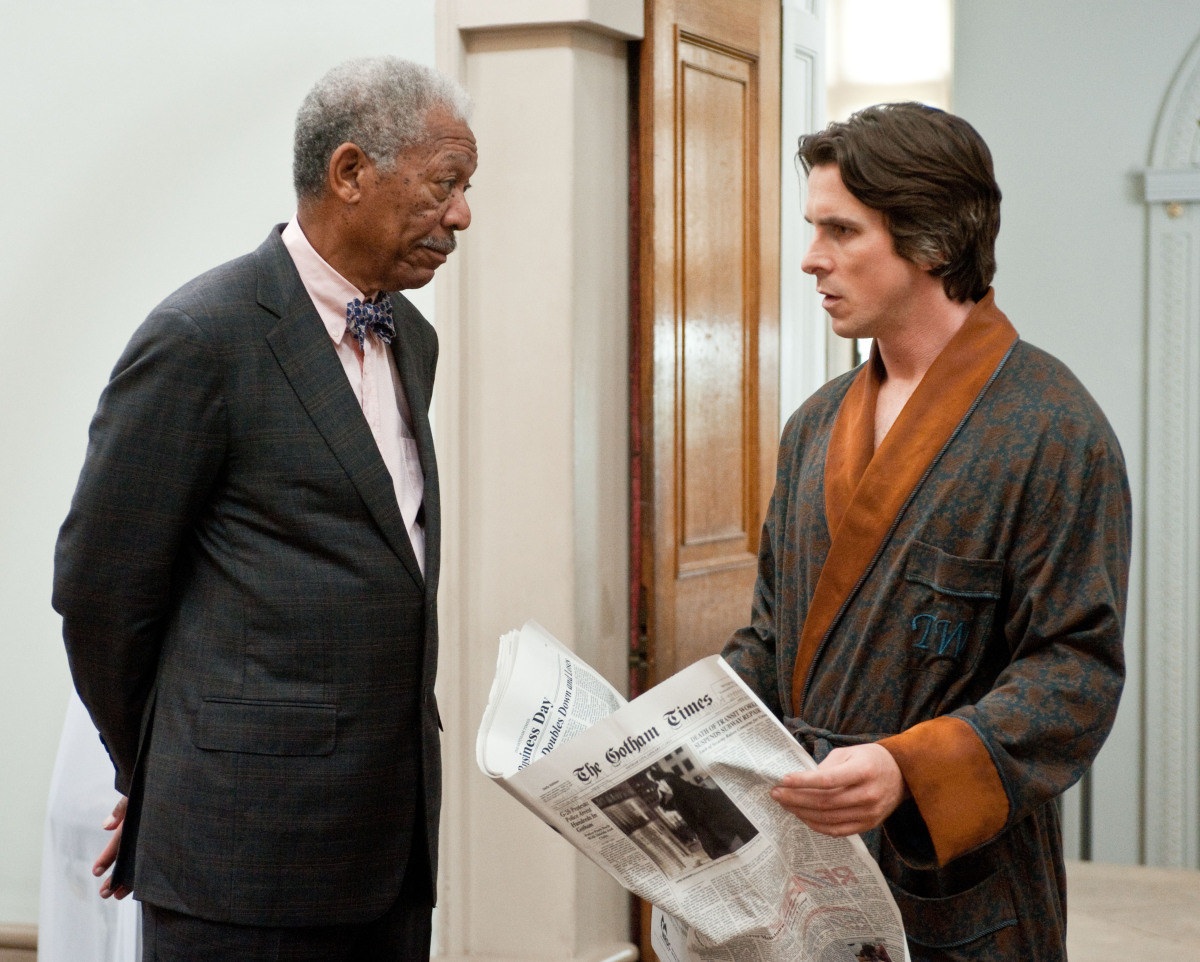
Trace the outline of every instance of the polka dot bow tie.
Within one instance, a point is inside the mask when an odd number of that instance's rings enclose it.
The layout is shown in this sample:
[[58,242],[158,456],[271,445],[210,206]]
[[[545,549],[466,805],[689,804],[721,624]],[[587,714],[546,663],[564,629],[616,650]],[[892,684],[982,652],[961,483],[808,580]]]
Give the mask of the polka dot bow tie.
[[384,345],[389,345],[395,334],[392,306],[389,298],[385,296],[379,303],[364,303],[358,297],[347,304],[346,315],[346,328],[357,340],[361,349],[365,350],[365,339],[369,331],[373,332]]

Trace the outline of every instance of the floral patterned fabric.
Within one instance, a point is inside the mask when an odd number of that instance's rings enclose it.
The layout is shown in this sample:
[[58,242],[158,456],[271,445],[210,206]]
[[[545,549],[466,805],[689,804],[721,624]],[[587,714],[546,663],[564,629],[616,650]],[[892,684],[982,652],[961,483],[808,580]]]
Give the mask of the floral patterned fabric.
[[[882,740],[900,764],[914,796],[865,839],[890,882],[901,909],[914,960],[1057,960],[1065,957],[1065,883],[1057,800],[1089,767],[1113,724],[1124,675],[1122,636],[1130,544],[1130,499],[1121,450],[1102,412],[1064,364],[1024,342],[1015,341],[968,404],[953,396],[955,369],[925,380],[909,405],[943,397],[961,407],[953,434],[915,475],[899,442],[874,454],[891,459],[887,469],[917,478],[907,501],[883,521],[883,537],[856,569],[828,630],[793,682],[805,621],[832,544],[826,505],[826,458],[840,407],[860,369],[826,384],[791,417],[781,441],[776,486],[763,531],[751,621],[726,644],[725,658],[818,758],[839,745]],[[972,318],[975,325],[1008,324],[988,295]],[[952,344],[958,352],[977,333],[969,329]]]

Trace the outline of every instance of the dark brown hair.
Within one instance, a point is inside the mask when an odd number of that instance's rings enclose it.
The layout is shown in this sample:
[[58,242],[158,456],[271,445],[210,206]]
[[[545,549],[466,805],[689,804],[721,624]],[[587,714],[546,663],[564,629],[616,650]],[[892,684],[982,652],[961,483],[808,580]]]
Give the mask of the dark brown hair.
[[898,256],[931,268],[932,275],[942,278],[946,295],[957,302],[982,299],[995,275],[994,243],[999,229],[1001,192],[995,181],[990,151],[974,128],[957,116],[918,103],[893,103],[864,108],[844,122],[832,122],[824,130],[800,137],[798,157],[807,175],[815,165],[836,164],[845,187],[863,204],[884,214]]

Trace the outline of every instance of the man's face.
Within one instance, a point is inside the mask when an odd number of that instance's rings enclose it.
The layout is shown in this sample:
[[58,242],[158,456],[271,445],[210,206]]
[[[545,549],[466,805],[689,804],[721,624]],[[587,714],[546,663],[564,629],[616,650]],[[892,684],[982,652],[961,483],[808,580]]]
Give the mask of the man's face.
[[393,170],[383,171],[368,163],[359,180],[363,195],[352,214],[353,224],[350,234],[358,278],[352,278],[365,293],[417,288],[428,283],[456,246],[455,232],[468,228],[472,217],[464,194],[478,162],[475,138],[467,125],[443,109],[435,108],[426,115],[426,140],[399,153]]
[[808,197],[804,216],[815,228],[814,239],[801,263],[802,270],[815,276],[835,333],[846,338],[887,337],[921,322],[920,290],[928,288],[928,271],[896,254],[883,214],[863,204],[846,189],[836,164],[815,165],[808,176]]

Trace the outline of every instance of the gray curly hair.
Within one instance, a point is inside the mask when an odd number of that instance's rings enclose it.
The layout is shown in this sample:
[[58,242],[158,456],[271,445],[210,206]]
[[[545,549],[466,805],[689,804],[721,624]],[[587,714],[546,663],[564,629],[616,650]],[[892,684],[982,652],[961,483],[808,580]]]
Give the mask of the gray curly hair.
[[469,96],[458,83],[428,67],[391,56],[352,59],[332,68],[309,91],[297,113],[294,144],[293,179],[298,199],[314,199],[324,193],[329,161],[337,147],[348,141],[360,147],[378,168],[385,171],[393,169],[398,152],[421,141],[425,133],[427,112],[440,106],[465,123],[472,107]]

